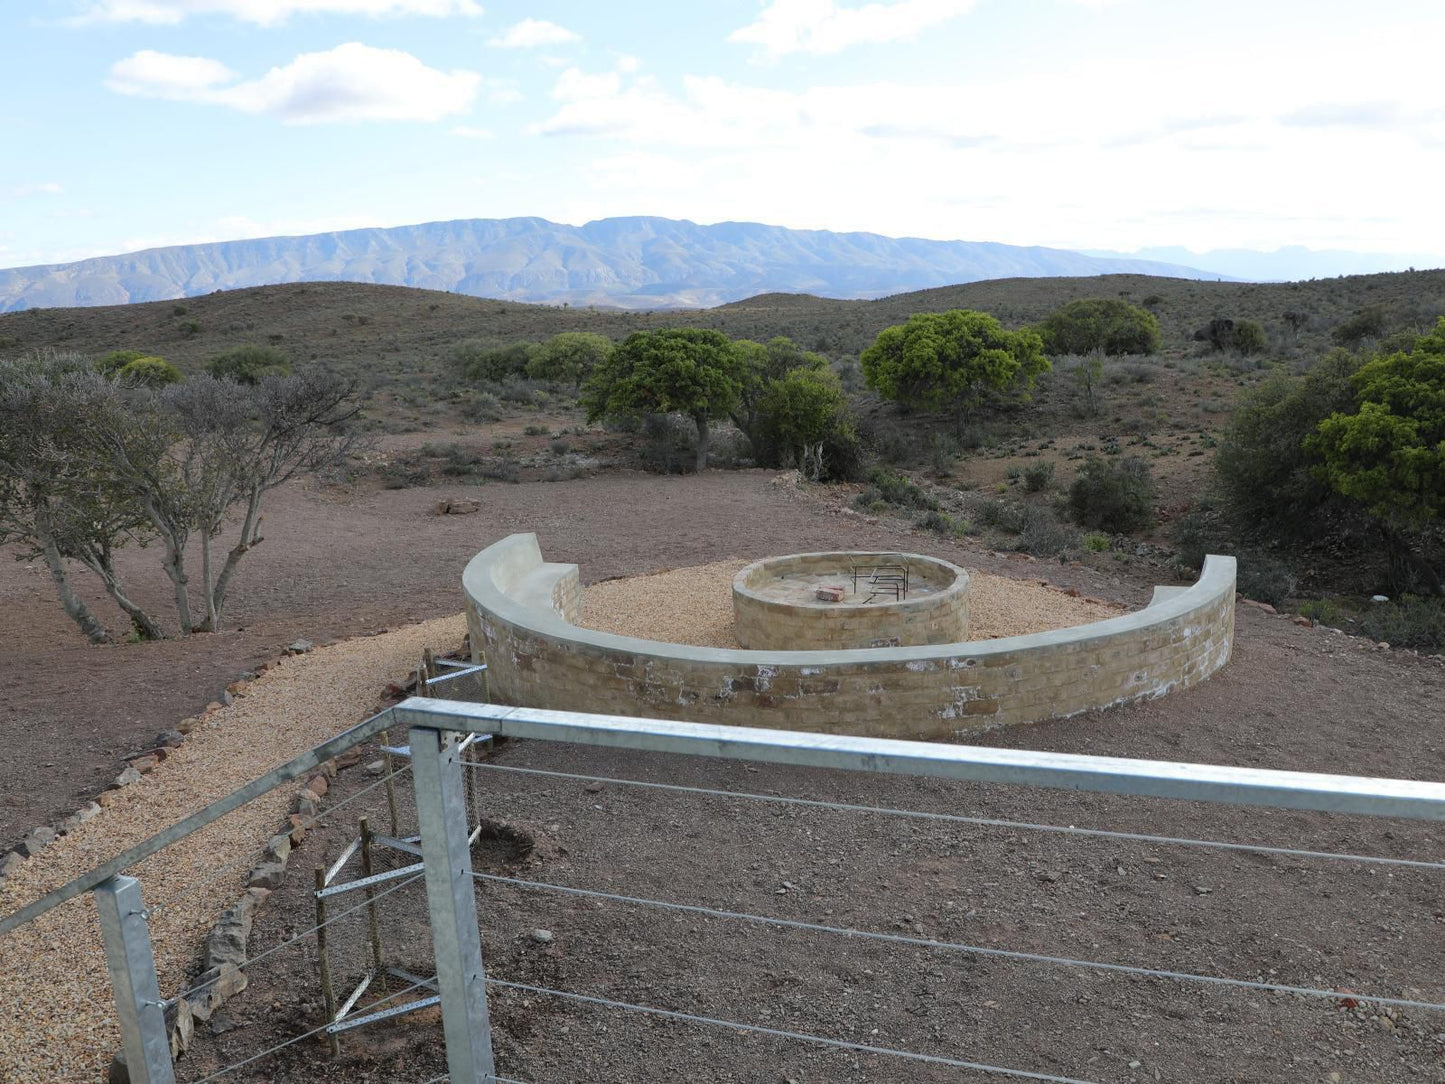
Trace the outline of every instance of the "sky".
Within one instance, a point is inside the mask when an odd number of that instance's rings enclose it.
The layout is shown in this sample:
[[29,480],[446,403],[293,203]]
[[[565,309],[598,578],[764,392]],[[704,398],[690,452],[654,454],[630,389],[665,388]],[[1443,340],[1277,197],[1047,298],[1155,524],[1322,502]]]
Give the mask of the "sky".
[[1445,6],[1438,0],[758,0],[652,4],[525,3],[502,0],[0,0],[0,267],[47,263],[172,244],[465,218],[536,216],[567,223],[642,213],[709,223],[741,219],[791,227],[1129,252],[1149,246],[1272,249],[1288,245],[1396,254],[1402,264],[1445,267],[1445,81],[1438,76]]

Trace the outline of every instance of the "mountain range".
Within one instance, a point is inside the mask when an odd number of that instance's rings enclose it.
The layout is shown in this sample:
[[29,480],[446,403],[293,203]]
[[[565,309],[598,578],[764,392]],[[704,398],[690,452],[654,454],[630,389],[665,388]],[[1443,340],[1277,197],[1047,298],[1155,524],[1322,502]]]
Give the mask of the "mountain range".
[[294,282],[343,281],[411,286],[514,301],[645,309],[712,306],[768,292],[797,292],[844,299],[873,298],[919,289],[1003,277],[1088,276],[1123,272],[1203,280],[1227,277],[1174,263],[1129,257],[1099,257],[1062,249],[805,230],[739,222],[706,225],[655,217],[622,217],[571,226],[536,218],[477,219],[165,247],[62,264],[0,269],[0,311],[45,307],[94,306],[183,298],[225,289]]

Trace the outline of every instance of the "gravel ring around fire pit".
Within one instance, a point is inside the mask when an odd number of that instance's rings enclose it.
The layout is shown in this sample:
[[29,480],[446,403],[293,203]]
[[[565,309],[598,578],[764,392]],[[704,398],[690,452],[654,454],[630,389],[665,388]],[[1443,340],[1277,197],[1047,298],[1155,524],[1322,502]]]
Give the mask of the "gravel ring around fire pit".
[[[584,590],[582,626],[593,630],[660,641],[708,647],[739,648],[733,629],[732,579],[750,560],[730,560],[596,583]],[[984,640],[1044,631],[1103,620],[1125,613],[1124,609],[1096,599],[1076,597],[1036,580],[1020,580],[970,570],[970,640]]]

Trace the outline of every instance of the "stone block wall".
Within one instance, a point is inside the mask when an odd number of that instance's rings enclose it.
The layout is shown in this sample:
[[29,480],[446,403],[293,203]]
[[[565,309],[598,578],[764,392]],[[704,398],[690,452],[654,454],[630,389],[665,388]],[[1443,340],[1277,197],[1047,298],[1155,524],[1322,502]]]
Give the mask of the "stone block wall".
[[[757,562],[740,571],[733,582],[734,625],[738,643],[751,650],[838,650],[954,643],[966,640],[968,629],[968,573],[950,563],[916,554],[877,554],[836,552],[799,554]],[[897,601],[887,599],[864,605],[861,600],[838,603],[781,601],[769,595],[780,574],[825,574],[851,591],[849,564],[888,559],[907,561],[913,586],[927,585],[932,590]]]
[[1229,557],[1209,556],[1197,583],[1178,592],[1160,591],[1145,610],[1092,624],[1020,637],[932,646],[841,651],[754,651],[691,647],[595,632],[572,625],[581,602],[577,566],[544,563],[534,534],[511,535],[474,557],[462,576],[474,649],[485,657],[493,700],[542,708],[860,735],[940,740],[1156,697],[1203,680],[1228,662],[1234,631],[1235,561]]

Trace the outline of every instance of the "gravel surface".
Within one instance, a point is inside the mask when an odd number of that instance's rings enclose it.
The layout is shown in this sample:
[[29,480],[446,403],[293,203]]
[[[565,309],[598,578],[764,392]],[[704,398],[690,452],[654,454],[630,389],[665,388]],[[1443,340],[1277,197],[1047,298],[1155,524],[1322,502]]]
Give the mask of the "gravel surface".
[[[732,579],[743,567],[759,558],[735,559],[597,583],[585,589],[581,625],[594,630],[655,640],[725,648],[738,648],[733,628]],[[969,570],[970,640],[980,640],[1031,633],[1106,619],[1126,612],[1123,608],[1092,598],[1070,596],[1064,590],[1029,581]]]
[[[451,650],[466,632],[464,619],[457,615],[287,658],[257,678],[232,705],[211,713],[170,757],[139,782],[113,793],[103,813],[25,862],[0,884],[0,914],[8,914],[369,715],[386,680],[401,680],[427,646]],[[61,906],[5,938],[0,956],[0,1060],[0,1082],[100,1079],[119,1043],[95,907],[88,895]],[[174,994],[188,975],[205,932],[238,896],[263,844],[284,821],[300,782],[274,790],[133,868],[153,914],[151,930],[162,992]]]

